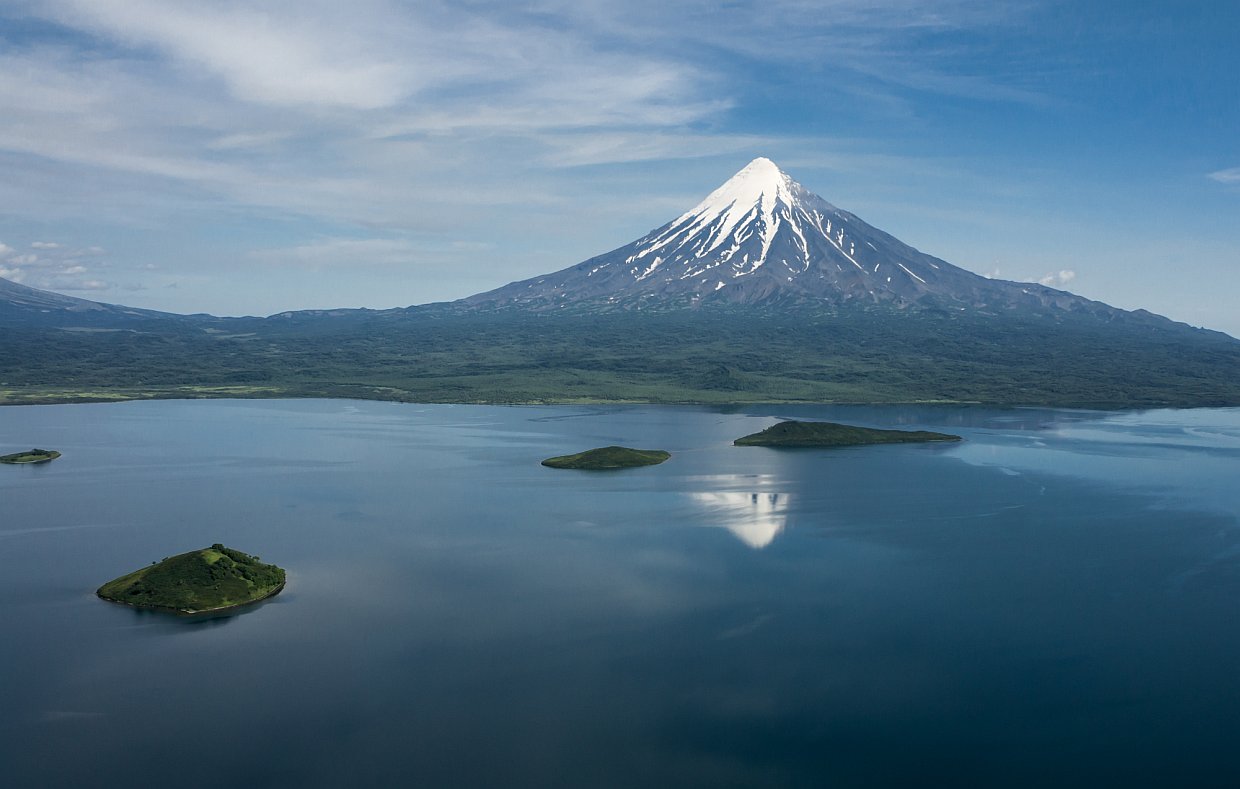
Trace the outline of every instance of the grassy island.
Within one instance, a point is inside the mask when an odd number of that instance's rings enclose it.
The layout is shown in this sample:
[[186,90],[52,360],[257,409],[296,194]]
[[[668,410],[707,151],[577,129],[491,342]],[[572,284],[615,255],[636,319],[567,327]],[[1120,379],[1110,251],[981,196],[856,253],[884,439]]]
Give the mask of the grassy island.
[[138,607],[164,610],[185,614],[192,614],[223,610],[256,602],[280,592],[285,584],[285,571],[277,566],[261,563],[258,558],[214,543],[211,547],[173,556],[108,582],[97,590],[98,596],[106,600]]
[[914,443],[962,440],[960,436],[926,431],[911,431],[867,428],[828,422],[807,422],[789,420],[778,423],[760,432],[745,436],[734,441],[737,446],[797,447],[835,447],[899,443]]
[[0,456],[0,463],[13,464],[32,464],[45,463],[60,457],[61,453],[57,451],[34,448],[28,451],[16,453]]
[[644,450],[615,446],[609,446],[589,450],[571,455],[553,457],[542,461],[542,465],[554,468],[596,470],[608,470],[660,464],[670,458],[670,453],[662,450]]

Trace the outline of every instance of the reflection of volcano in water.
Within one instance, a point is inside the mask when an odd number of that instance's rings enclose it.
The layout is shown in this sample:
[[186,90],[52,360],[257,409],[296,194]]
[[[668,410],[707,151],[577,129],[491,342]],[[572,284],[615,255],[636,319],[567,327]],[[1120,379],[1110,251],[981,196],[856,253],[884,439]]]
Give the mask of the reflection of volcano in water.
[[760,549],[770,544],[786,525],[789,495],[781,493],[712,492],[690,494],[693,500],[708,511],[709,515],[719,519],[718,525],[726,528],[750,547]]

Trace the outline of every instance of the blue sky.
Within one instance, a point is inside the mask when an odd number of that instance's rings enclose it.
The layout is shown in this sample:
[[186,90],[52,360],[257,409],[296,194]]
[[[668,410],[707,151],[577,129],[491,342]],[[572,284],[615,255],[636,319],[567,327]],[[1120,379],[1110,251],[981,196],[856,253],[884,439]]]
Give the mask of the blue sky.
[[860,0],[468,2],[179,2],[172,0],[0,0],[0,276],[96,300],[182,312],[266,314],[289,309],[362,306],[381,308],[457,298],[571,264],[622,245],[686,210],[755,156],[766,155],[811,190],[920,249],[982,274],[1045,282],[1126,308],[1143,308],[1240,336],[1240,46],[1240,2],[1011,2]]

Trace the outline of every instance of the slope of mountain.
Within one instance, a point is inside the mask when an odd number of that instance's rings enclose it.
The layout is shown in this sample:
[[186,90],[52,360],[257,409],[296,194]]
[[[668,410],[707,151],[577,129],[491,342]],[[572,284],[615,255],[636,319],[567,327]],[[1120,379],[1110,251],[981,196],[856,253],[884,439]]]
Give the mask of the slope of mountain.
[[[685,214],[628,245],[557,272],[514,283],[464,300],[463,304],[477,308],[516,307],[542,311],[560,309],[659,309],[720,304],[790,307],[886,306],[898,309],[938,309],[991,312],[1085,313],[1108,319],[1119,312],[1100,303],[1039,285],[987,279],[916,250],[802,187],[767,158],[757,158]],[[1160,320],[1148,313],[1128,314],[1139,320]]]
[[186,320],[207,316],[187,316],[96,302],[38,289],[0,278],[0,326],[30,326],[98,328],[126,328],[151,321]]

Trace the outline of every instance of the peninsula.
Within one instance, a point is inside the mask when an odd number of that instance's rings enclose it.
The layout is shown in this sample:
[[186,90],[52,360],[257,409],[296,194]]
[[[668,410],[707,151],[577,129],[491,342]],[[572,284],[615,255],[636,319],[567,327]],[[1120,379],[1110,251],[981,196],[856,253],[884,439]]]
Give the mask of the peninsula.
[[57,451],[34,448],[28,451],[16,453],[0,456],[0,463],[11,464],[33,464],[46,463],[60,457],[61,453]]
[[183,614],[194,614],[225,610],[253,603],[274,595],[284,589],[286,574],[282,568],[260,562],[258,558],[216,543],[210,547],[173,556],[105,583],[96,592],[101,599],[136,607],[162,610]]
[[771,426],[762,431],[736,439],[733,445],[740,446],[794,447],[836,447],[899,443],[917,443],[961,440],[961,436],[927,431],[910,431],[868,428],[828,422],[807,422],[786,420]]
[[644,450],[615,446],[610,446],[588,450],[570,455],[552,457],[542,461],[542,465],[554,468],[594,470],[608,470],[661,464],[670,458],[670,453],[662,450]]

